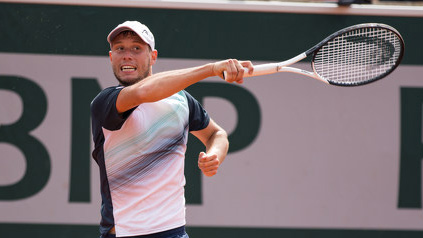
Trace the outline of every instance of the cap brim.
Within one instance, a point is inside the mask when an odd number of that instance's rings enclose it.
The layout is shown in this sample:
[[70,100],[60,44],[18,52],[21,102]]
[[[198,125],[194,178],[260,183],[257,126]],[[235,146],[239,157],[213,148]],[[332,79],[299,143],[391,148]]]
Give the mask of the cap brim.
[[[107,40],[109,43],[110,45],[111,43],[118,34],[126,30],[130,30],[135,32],[136,33],[132,28],[125,26],[120,27],[116,28],[108,35]],[[141,35],[140,37],[142,38]]]

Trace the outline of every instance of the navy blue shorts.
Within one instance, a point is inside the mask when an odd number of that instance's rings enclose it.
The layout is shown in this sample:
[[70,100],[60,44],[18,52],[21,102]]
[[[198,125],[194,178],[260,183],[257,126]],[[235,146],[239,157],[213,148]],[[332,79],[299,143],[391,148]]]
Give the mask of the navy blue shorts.
[[[124,238],[189,238],[189,237],[185,230],[185,226],[183,226],[178,228],[177,228],[161,232],[147,235],[134,236],[126,237]],[[102,236],[101,238],[116,238],[115,234],[107,234],[106,236]]]

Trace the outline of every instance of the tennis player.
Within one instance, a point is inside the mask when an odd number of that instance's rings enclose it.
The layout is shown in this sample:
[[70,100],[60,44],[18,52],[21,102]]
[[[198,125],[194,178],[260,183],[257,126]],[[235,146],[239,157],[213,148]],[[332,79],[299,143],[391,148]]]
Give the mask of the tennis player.
[[[225,79],[228,82],[242,83],[244,73],[252,73],[253,67],[252,62],[230,59],[196,67],[153,74],[152,67],[157,61],[158,52],[155,47],[155,39],[148,27],[136,21],[126,21],[111,31],[107,38],[111,48],[109,53],[112,69],[120,85],[107,88],[100,92],[91,104],[92,130],[95,147],[92,155],[99,167],[100,172],[102,201],[100,230],[101,238],[120,237],[189,238],[185,231],[184,158],[189,131],[206,145],[206,152],[199,152],[198,165],[204,175],[211,176],[216,174],[227,153],[229,145],[226,132],[214,122],[200,104],[188,92],[184,91],[186,87],[211,76],[223,77],[223,71],[227,72]],[[249,72],[244,72],[243,67],[249,68]]]

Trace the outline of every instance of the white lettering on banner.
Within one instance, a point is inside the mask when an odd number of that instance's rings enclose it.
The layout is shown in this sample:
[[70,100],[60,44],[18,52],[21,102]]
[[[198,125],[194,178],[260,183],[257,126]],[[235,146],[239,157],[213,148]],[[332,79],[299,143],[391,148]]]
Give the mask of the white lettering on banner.
[[[329,86],[303,76],[284,73],[246,79],[243,86],[258,98],[262,115],[259,135],[249,147],[230,154],[216,177],[203,179],[202,205],[187,205],[188,226],[224,226],[344,228],[423,229],[422,209],[397,209],[400,152],[400,87],[423,87],[423,81],[417,76],[423,73],[423,66],[401,66],[388,78],[365,87],[347,88]],[[90,198],[89,202],[69,202],[71,161],[71,130],[72,78],[94,78],[102,88],[115,84],[108,57],[8,54],[0,53],[0,76],[13,76],[27,79],[37,84],[45,94],[47,101],[47,112],[41,124],[29,133],[46,148],[52,165],[48,181],[40,191],[26,198],[13,200],[0,200],[0,223],[24,223],[99,224],[100,198],[97,166],[92,161]],[[25,156],[11,144],[0,142],[0,172],[11,170],[7,173],[0,173],[0,187],[14,184],[25,174]],[[0,90],[0,125],[7,125],[19,119],[23,105],[12,91]],[[232,131],[237,120],[235,109],[227,105],[221,109],[219,100],[206,100],[205,107],[217,121]],[[209,61],[200,60],[160,59],[153,72],[198,65]],[[209,81],[222,82],[216,78]],[[237,118],[244,121],[249,118]]]

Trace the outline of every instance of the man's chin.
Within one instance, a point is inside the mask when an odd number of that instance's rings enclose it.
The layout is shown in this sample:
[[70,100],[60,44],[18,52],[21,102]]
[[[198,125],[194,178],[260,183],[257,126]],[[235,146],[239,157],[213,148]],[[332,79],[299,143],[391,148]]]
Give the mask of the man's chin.
[[116,74],[114,70],[114,74],[117,80],[119,81],[120,85],[127,86],[133,85],[134,84],[142,80],[150,75],[151,75],[151,71],[146,71],[142,74],[132,75],[128,75]]
[[115,75],[120,84],[124,86],[129,86],[134,84],[140,81],[140,79],[139,78],[127,77],[120,77],[116,75]]

